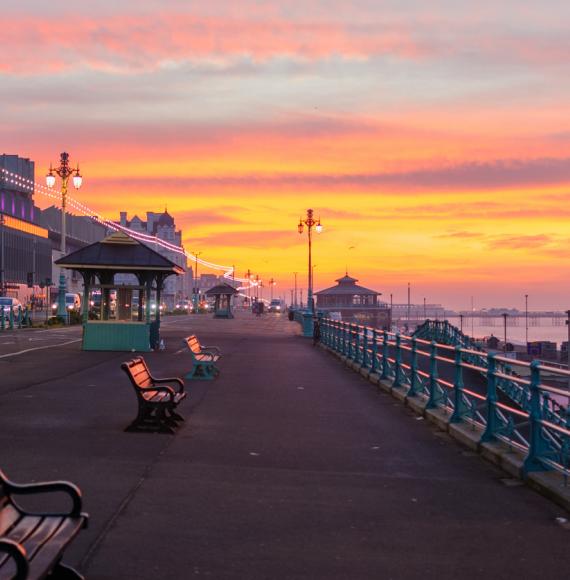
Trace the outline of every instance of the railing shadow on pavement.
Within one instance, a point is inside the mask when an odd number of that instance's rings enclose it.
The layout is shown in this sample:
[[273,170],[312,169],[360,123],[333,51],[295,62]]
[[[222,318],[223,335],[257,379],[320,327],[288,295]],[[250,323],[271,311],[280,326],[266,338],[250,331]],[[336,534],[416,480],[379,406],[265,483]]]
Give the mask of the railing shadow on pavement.
[[[426,339],[426,331],[410,336],[351,323],[322,318],[320,322],[320,343],[371,380],[421,412],[437,412],[443,415],[448,426],[467,426],[475,433],[477,447],[501,443],[523,460],[517,474],[524,479],[541,472],[553,472],[561,475],[565,493],[569,491],[570,455],[570,390],[543,384],[540,374],[546,370],[570,381],[570,372],[534,361],[530,363],[509,359],[493,354],[488,354],[468,343],[452,345]],[[471,376],[484,375],[487,387],[478,389],[464,381],[464,371],[472,371]],[[445,364],[453,380],[447,380],[439,376],[439,367]],[[524,378],[515,371],[516,367],[525,367],[531,378]],[[570,493],[565,501],[570,507]],[[440,341],[446,337],[439,335]]]

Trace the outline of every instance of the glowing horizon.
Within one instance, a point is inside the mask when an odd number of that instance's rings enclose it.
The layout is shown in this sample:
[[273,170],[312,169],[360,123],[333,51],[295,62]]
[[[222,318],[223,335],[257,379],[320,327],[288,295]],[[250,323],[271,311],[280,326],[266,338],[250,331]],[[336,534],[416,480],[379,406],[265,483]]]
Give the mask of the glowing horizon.
[[[289,296],[294,270],[305,283],[307,241],[296,233],[297,220],[310,206],[322,218],[325,229],[314,245],[316,287],[327,288],[345,271],[397,302],[405,302],[407,283],[412,283],[412,300],[468,309],[473,295],[476,306],[523,306],[526,293],[531,308],[570,308],[570,224],[570,73],[570,6],[553,0],[523,7],[516,1],[471,3],[437,0],[427,10],[420,1],[371,0],[239,1],[214,0],[195,8],[180,0],[102,2],[69,10],[61,0],[51,1],[49,11],[39,0],[7,1],[4,10],[2,52],[6,57],[0,64],[3,152],[34,159],[38,182],[64,149],[81,165],[85,183],[76,198],[111,219],[165,209],[165,204],[183,233],[185,247],[212,262],[235,265],[240,276],[248,269],[277,281],[275,293]],[[36,195],[36,203],[43,207],[52,204]],[[60,12],[67,16],[62,34]]]

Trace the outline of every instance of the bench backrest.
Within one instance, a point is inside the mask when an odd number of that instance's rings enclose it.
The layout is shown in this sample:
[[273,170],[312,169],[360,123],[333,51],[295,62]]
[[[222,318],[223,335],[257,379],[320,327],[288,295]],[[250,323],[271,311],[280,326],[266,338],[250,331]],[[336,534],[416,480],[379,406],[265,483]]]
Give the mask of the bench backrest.
[[195,335],[191,335],[185,339],[185,341],[188,347],[192,352],[196,354],[200,354],[201,352],[201,347],[198,339]]
[[147,365],[143,357],[138,357],[122,364],[121,367],[126,373],[135,387],[143,389],[148,388],[152,388],[154,384]]

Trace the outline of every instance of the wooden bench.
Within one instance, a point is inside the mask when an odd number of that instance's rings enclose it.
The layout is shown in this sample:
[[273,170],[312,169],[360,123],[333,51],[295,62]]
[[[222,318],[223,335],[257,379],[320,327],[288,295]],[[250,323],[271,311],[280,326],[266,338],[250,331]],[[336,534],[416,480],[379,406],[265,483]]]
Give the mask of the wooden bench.
[[[56,578],[80,580],[84,577],[72,568],[61,563],[62,555],[67,545],[71,542],[81,529],[87,527],[88,515],[82,512],[81,492],[74,484],[62,481],[25,484],[17,484],[9,480],[0,469],[0,579],[31,580],[48,578]],[[52,492],[68,494],[73,504],[68,512],[33,512],[23,509],[15,499],[15,496],[35,496]]]
[[193,365],[192,370],[184,377],[188,379],[196,379],[211,380],[220,372],[215,364],[221,357],[221,352],[219,348],[215,346],[207,346],[201,345],[196,335],[192,335],[183,339],[184,344],[187,346],[192,358]]
[[180,378],[157,378],[153,377],[143,357],[138,357],[124,363],[120,366],[128,376],[135,391],[138,403],[138,415],[126,429],[126,431],[155,430],[168,433],[173,433],[173,427],[177,426],[179,421],[184,421],[183,417],[174,410],[186,396],[184,389],[184,381]]

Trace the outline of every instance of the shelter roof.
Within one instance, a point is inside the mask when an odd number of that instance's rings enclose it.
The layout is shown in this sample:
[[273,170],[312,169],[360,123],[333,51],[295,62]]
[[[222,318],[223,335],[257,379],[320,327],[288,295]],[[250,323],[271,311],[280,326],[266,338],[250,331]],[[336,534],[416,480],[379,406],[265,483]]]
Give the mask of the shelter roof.
[[222,295],[233,295],[239,292],[233,287],[227,284],[220,284],[207,290],[205,294],[209,296]]
[[184,269],[146,245],[123,232],[119,231],[111,234],[102,240],[75,251],[59,259],[55,263],[63,267],[78,270],[114,270],[122,272],[150,271],[166,273],[183,274]]

